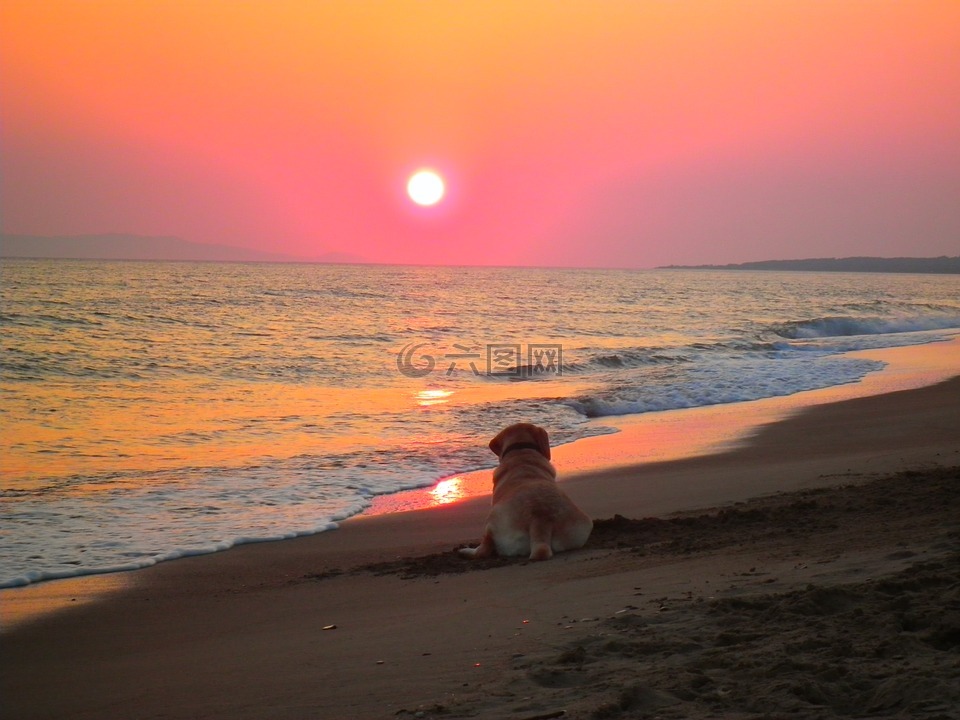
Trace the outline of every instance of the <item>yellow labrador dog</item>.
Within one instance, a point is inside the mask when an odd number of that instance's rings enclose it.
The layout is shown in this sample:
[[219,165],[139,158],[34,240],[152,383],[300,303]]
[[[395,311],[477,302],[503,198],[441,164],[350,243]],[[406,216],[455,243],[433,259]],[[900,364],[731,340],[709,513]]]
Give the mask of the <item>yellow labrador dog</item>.
[[464,548],[459,551],[467,557],[514,556],[529,555],[530,560],[547,560],[556,552],[580,548],[585,544],[592,530],[593,522],[556,486],[556,470],[550,461],[549,434],[543,429],[527,422],[508,426],[490,442],[490,449],[501,459],[493,475],[493,504],[480,545],[475,548]]

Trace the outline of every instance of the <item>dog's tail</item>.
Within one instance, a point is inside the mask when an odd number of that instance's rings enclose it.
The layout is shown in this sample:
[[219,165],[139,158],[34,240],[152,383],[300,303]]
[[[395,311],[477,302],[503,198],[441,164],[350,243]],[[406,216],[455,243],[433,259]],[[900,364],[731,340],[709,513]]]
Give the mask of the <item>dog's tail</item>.
[[552,523],[539,518],[535,518],[531,521],[529,532],[531,551],[529,558],[530,560],[539,561],[550,559],[553,555],[551,543],[552,537]]

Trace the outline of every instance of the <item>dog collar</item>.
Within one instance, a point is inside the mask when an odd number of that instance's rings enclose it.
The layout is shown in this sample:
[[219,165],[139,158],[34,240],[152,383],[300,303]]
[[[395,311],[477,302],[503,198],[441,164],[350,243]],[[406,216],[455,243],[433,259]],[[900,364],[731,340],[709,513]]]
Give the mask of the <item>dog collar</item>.
[[539,452],[540,448],[536,443],[528,442],[519,442],[511,445],[499,455],[501,459],[511,452],[519,450],[536,450]]

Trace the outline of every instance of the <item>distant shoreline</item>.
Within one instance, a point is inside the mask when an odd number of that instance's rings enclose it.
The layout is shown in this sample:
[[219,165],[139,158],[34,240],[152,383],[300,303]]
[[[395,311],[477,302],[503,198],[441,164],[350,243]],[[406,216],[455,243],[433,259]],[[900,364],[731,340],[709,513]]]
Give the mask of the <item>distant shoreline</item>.
[[[226,245],[200,243],[173,237],[143,236],[119,234],[58,236],[0,235],[0,259],[190,262],[268,262],[273,263],[380,264],[358,255],[336,251],[301,257],[277,252],[269,252]],[[772,260],[724,264],[674,264],[649,268],[615,268],[620,269],[689,270],[741,270],[960,274],[960,256],[944,256],[925,258],[901,257],[890,258],[859,256],[843,258],[819,258],[784,260]],[[605,269],[601,268],[577,268],[564,266],[555,269]]]
[[327,252],[302,257],[278,252],[265,251],[227,245],[194,242],[175,237],[145,236],[122,234],[106,234],[50,237],[23,235],[0,235],[0,259],[125,261],[144,262],[249,262],[349,264],[366,262],[364,258],[349,253]]
[[720,265],[674,265],[662,266],[656,269],[666,269],[739,270],[796,271],[841,272],[923,273],[930,274],[960,274],[960,256],[954,257],[941,256],[932,258],[910,258],[904,257],[892,258],[870,257],[822,258],[791,260],[772,260]]

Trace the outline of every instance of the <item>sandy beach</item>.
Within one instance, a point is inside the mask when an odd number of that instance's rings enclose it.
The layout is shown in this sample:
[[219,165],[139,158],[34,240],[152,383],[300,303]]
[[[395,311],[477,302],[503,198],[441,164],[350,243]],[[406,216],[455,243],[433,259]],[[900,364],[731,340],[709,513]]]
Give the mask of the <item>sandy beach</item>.
[[[703,456],[575,473],[564,481],[568,493],[599,523],[587,547],[543,563],[460,560],[453,549],[477,538],[489,501],[479,497],[433,509],[354,518],[335,531],[301,539],[250,545],[123,575],[87,580],[104,591],[98,602],[73,602],[89,591],[79,583],[52,583],[2,594],[5,621],[0,658],[5,718],[353,718],[428,717],[543,718],[843,716],[954,718],[960,703],[960,433],[960,377],[937,385],[815,406],[762,427],[746,442]],[[15,608],[31,592],[55,611],[18,623]],[[606,442],[632,442],[627,431]]]

